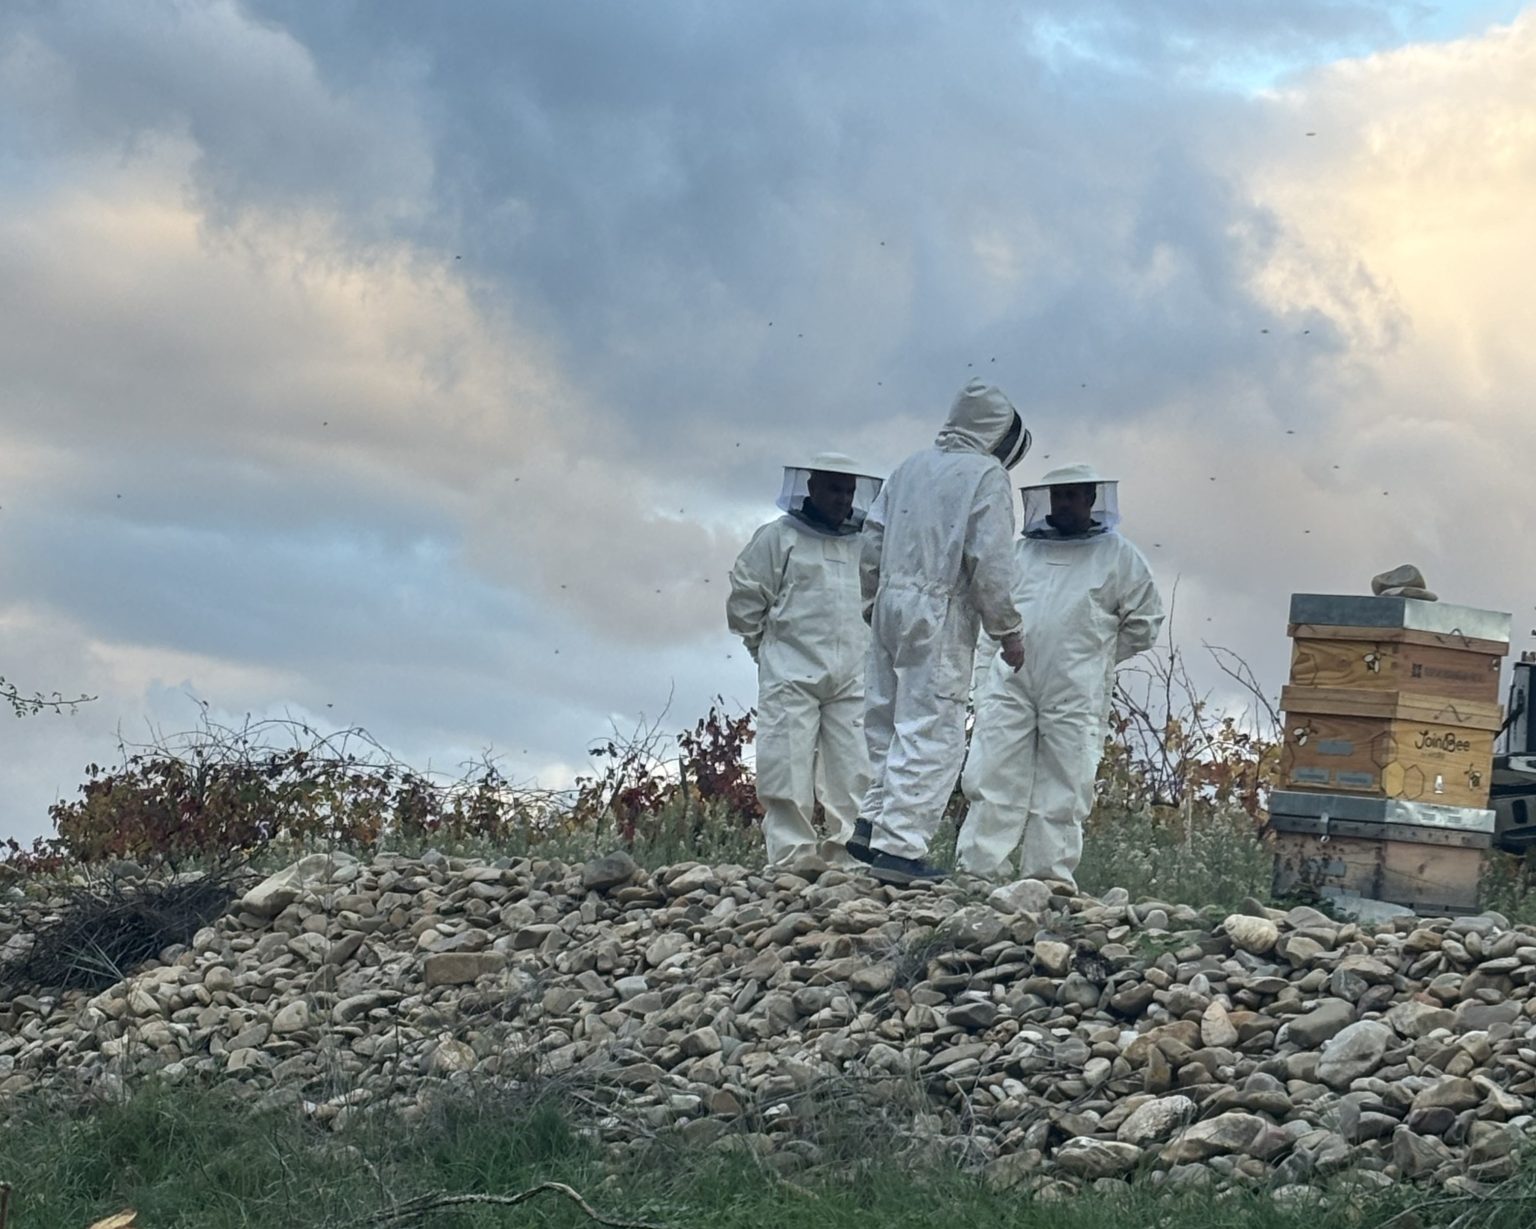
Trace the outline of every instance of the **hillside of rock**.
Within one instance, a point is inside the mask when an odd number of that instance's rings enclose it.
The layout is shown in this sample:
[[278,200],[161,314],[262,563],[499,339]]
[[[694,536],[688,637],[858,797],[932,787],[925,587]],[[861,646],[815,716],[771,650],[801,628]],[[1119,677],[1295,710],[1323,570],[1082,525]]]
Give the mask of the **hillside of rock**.
[[[1536,931],[1494,915],[1360,927],[1303,907],[1223,916],[1153,901],[1058,896],[1030,881],[1004,888],[888,889],[810,858],[781,873],[689,863],[647,872],[619,853],[584,864],[381,855],[369,861],[317,854],[254,887],[217,923],[103,993],[25,993],[0,1004],[0,1108],[48,1092],[106,1096],[141,1078],[234,1082],[260,1099],[288,1099],[336,1129],[379,1108],[407,1124],[446,1088],[544,1082],[591,1111],[587,1127],[616,1150],[677,1130],[692,1147],[746,1149],[782,1171],[822,1161],[826,1114],[861,1117],[913,1157],[950,1152],[997,1184],[1072,1190],[1089,1183],[1264,1184],[1299,1198],[1320,1179],[1345,1173],[1364,1186],[1420,1179],[1474,1192],[1510,1175],[1536,1126]],[[0,944],[14,956],[47,921],[47,900],[0,901]]]

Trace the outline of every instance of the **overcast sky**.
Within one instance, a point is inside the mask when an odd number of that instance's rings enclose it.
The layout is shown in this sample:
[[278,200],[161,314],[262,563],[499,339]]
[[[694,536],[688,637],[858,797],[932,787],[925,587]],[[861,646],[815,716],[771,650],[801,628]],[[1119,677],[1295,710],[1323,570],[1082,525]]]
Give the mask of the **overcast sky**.
[[754,525],[771,516],[783,462],[833,447],[885,468],[930,440],[955,389],[980,372],[1014,397],[1037,441],[1018,478],[1081,459],[1122,475],[1123,527],[1179,596],[1177,635],[1238,650],[1279,693],[1290,592],[1364,592],[1373,573],[1413,560],[1445,599],[1514,612],[1516,650],[1536,644],[1536,542],[1531,523],[1536,336],[1536,5],[1492,0],[1110,0],[689,3],[346,0],[5,0],[0,6],[0,673],[23,687],[99,695],[75,715],[0,722],[0,836],[45,832],[48,807],[127,736],[193,724],[200,700],[223,716],[290,714],[328,729],[358,723],[407,760],[448,768],[489,747],[519,781],[568,782],[592,739],[670,706],[669,728],[693,722],[714,695],[752,704],[756,678],[723,624],[726,571]]

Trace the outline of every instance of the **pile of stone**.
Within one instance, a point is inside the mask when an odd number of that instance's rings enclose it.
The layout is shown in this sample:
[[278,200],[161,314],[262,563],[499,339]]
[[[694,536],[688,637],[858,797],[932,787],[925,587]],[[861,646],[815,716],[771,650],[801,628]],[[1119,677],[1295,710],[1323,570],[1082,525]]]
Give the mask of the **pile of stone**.
[[521,859],[493,862],[425,857],[314,855],[253,888],[226,916],[104,993],[26,994],[0,1004],[0,1102],[49,1090],[109,1095],[138,1079],[232,1081],[261,1098],[290,1097],[334,1128],[379,1108],[407,1122],[456,1085],[566,1087],[593,1111],[589,1128],[619,1152],[674,1130],[693,1148],[746,1149],[783,1171],[825,1161],[820,1114],[861,1114],[899,1150],[955,1151],[997,1185],[1068,1191],[1142,1176],[1167,1185],[1269,1185],[1282,1199],[1312,1197],[1318,1180],[1340,1174],[1365,1187],[1419,1179],[1474,1193],[1509,1176],[1536,1123],[1536,931],[1493,914],[1362,927],[1305,907],[1283,912],[1252,902],[1232,916],[1108,893],[1103,899],[1055,895],[1039,882],[897,891],[808,857],[784,872],[685,863],[648,873],[620,853],[579,865]]
[[[0,972],[21,964],[33,949],[38,935],[59,921],[68,902],[66,896],[45,892],[28,892],[22,885],[21,876],[16,876],[11,882],[0,878]],[[0,1021],[4,1018],[6,1003],[0,997]],[[0,975],[0,993],[7,979]]]

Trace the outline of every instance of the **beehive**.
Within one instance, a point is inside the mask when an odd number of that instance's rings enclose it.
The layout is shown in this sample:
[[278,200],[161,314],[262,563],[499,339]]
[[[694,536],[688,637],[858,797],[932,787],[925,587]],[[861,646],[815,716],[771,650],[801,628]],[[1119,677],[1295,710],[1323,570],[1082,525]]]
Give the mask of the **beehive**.
[[1493,811],[1487,810],[1494,742],[1502,720],[1498,700],[1501,663],[1509,648],[1509,615],[1412,599],[1301,594],[1291,598],[1290,633],[1293,642],[1290,682],[1281,695],[1284,718],[1280,787],[1271,799],[1271,828],[1276,848],[1275,892],[1287,896],[1302,888],[1359,894],[1423,910],[1459,912],[1474,909],[1483,855],[1492,842]]

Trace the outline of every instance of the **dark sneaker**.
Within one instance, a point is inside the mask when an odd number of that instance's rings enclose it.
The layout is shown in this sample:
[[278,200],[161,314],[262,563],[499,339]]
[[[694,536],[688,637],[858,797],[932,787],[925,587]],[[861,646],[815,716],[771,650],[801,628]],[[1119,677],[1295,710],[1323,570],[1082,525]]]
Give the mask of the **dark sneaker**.
[[856,822],[851,836],[846,844],[847,851],[861,861],[867,861],[870,850],[870,843],[872,836],[872,825],[870,819],[858,818]]
[[928,863],[866,848],[856,852],[851,841],[848,848],[858,860],[868,866],[870,875],[881,883],[896,886],[908,886],[934,883],[944,879],[944,872]]

